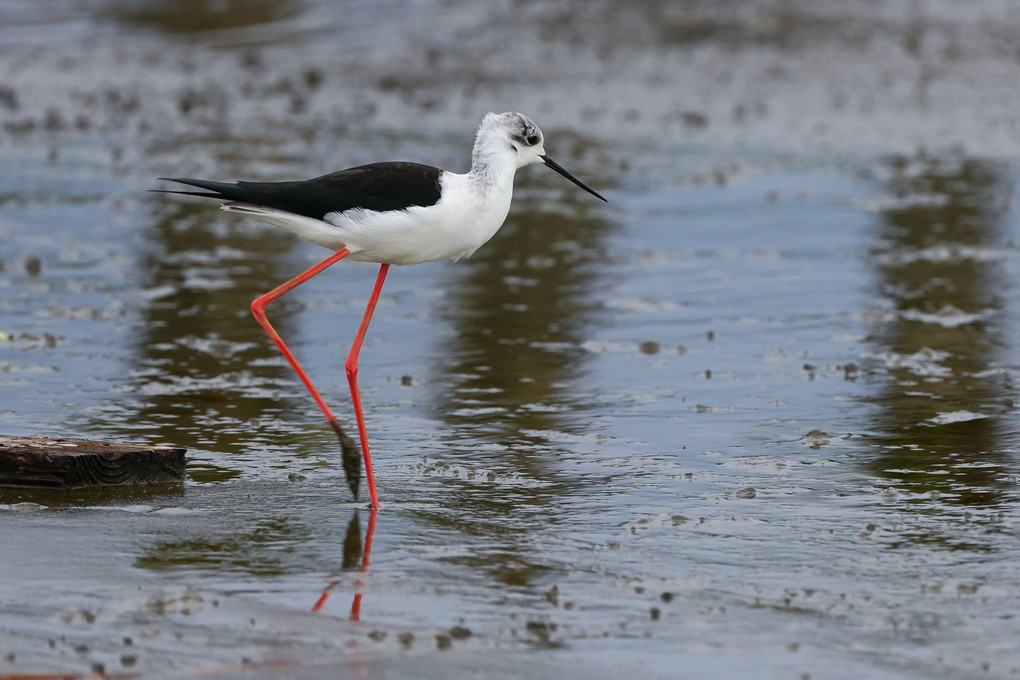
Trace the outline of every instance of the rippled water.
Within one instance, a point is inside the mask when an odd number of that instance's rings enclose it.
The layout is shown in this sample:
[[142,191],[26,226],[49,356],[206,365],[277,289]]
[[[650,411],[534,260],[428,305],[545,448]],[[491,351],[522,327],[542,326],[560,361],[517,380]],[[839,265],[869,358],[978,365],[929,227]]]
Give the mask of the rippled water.
[[[145,678],[212,671],[247,677],[445,677],[458,675],[612,677],[628,671],[650,677],[1012,677],[1020,673],[1017,417],[1012,380],[1018,363],[1016,165],[967,155],[814,153],[587,136],[583,125],[546,129],[551,154],[611,200],[603,205],[542,168],[522,170],[509,220],[493,240],[468,260],[392,270],[362,353],[359,376],[383,509],[371,514],[345,488],[334,435],[248,311],[251,299],[321,259],[326,252],[269,227],[218,213],[212,206],[145,192],[160,174],[293,177],[373,159],[400,157],[464,169],[472,128],[376,126],[318,130],[298,113],[292,128],[247,129],[199,121],[179,132],[31,132],[6,130],[0,176],[0,385],[0,432],[174,444],[189,447],[188,482],[178,486],[70,492],[0,489],[0,672],[142,672]],[[342,363],[376,273],[375,266],[343,262],[270,306],[270,317],[344,421],[352,424]],[[305,36],[308,13],[271,18]]]

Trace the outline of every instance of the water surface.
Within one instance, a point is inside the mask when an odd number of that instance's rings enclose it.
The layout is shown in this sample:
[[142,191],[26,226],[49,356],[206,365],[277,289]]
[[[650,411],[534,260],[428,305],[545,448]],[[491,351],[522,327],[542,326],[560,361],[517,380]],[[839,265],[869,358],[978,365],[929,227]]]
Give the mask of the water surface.
[[[1018,658],[1017,418],[1012,380],[1018,362],[1016,165],[991,154],[880,152],[698,142],[680,134],[653,139],[641,118],[631,133],[607,137],[598,101],[580,99],[577,120],[528,98],[554,157],[611,200],[605,205],[539,167],[520,171],[512,214],[498,236],[469,259],[392,270],[361,356],[359,375],[383,508],[377,515],[348,495],[332,431],[248,311],[250,300],[328,254],[270,227],[221,214],[208,204],[146,193],[160,174],[291,179],[371,160],[402,157],[464,171],[476,117],[471,107],[430,108],[422,85],[405,93],[415,126],[388,106],[405,86],[367,60],[356,78],[375,83],[361,101],[366,118],[324,115],[338,97],[333,72],[307,66],[329,52],[323,26],[340,29],[326,7],[254,3],[241,20],[228,10],[211,32],[196,32],[181,9],[144,10],[115,2],[96,12],[58,11],[42,24],[32,5],[16,5],[29,32],[5,36],[0,58],[48,75],[85,113],[61,109],[31,126],[36,89],[15,77],[17,110],[7,112],[0,174],[0,432],[186,445],[189,477],[177,486],[70,492],[0,489],[0,671],[198,676],[214,669],[230,677],[444,677],[473,674],[584,677],[844,677],[899,678],[1016,677]],[[279,300],[268,314],[343,421],[353,424],[342,365],[376,273],[375,266],[344,262]],[[107,33],[147,66],[126,65],[123,81],[105,80],[103,50],[65,66],[82,84],[67,90],[65,72],[24,65],[40,39],[55,35],[86,41]],[[413,17],[379,23],[368,9],[343,31],[355,41],[407,28]],[[512,83],[479,109],[517,107]],[[294,50],[297,72],[275,70],[281,44]],[[473,76],[485,84],[494,72],[483,61]],[[204,58],[209,75],[189,75]]]

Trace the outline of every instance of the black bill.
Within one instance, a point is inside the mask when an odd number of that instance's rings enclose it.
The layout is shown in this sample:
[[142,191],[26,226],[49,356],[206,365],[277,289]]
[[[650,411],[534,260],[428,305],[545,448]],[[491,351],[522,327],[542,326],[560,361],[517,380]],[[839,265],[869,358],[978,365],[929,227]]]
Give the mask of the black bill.
[[605,198],[579,180],[557,163],[551,159],[548,155],[541,155],[540,157],[547,166],[594,196],[606,202],[609,202]]

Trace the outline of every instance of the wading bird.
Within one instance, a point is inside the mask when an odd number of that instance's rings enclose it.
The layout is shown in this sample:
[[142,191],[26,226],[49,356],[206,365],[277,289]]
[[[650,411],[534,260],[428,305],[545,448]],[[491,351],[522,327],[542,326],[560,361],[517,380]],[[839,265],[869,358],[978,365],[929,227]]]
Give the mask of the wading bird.
[[254,316],[292,366],[340,439],[344,469],[352,492],[357,496],[361,463],[358,447],[346,434],[290,350],[266,318],[265,305],[344,258],[381,264],[371,296],[345,365],[355,413],[372,508],[379,507],[357,381],[358,356],[389,267],[469,256],[497,232],[509,212],[516,169],[541,162],[600,200],[607,200],[552,160],[545,152],[543,133],[531,119],[519,113],[486,114],[476,134],[470,171],[462,175],[411,162],[382,162],[346,169],[306,181],[228,183],[184,178],[160,178],[200,189],[196,191],[160,191],[225,200],[220,209],[248,216],[288,230],[335,253],[329,258],[254,300],[251,306]]

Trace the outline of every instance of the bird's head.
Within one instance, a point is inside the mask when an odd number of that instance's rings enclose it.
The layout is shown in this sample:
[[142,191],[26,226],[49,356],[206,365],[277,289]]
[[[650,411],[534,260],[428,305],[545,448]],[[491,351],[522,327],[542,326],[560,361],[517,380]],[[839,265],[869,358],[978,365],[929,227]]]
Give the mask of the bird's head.
[[535,163],[542,163],[593,195],[605,201],[606,199],[579,180],[555,162],[546,154],[544,146],[544,136],[540,128],[528,116],[515,112],[507,112],[499,114],[490,113],[485,116],[479,129],[475,148],[484,146],[503,154],[513,154],[517,169]]

